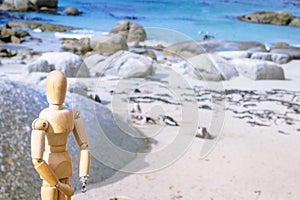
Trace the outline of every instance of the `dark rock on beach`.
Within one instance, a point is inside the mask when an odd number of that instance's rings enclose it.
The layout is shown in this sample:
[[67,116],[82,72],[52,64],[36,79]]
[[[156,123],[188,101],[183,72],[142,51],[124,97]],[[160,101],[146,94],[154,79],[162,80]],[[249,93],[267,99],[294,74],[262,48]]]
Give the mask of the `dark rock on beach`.
[[8,49],[4,48],[0,48],[0,57],[12,57],[18,54],[16,53],[18,52]]
[[32,29],[41,29],[42,31],[49,32],[63,32],[68,31],[76,29],[75,28],[67,26],[57,25],[40,22],[36,22],[22,21],[24,22],[10,21],[8,25],[12,27],[26,27]]
[[17,43],[17,44],[22,42],[22,38],[29,36],[31,35],[27,32],[22,30],[16,30],[12,29],[12,27],[7,24],[4,24],[0,31],[0,42],[5,43]]

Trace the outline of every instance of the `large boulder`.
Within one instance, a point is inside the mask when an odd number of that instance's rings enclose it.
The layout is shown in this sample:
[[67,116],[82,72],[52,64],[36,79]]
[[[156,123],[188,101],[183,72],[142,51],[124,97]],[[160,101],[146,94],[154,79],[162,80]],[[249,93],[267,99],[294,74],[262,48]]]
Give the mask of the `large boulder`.
[[[39,88],[28,85],[2,79],[0,82],[0,113],[6,113],[0,115],[0,130],[1,134],[0,153],[0,199],[40,199],[40,188],[42,183],[40,177],[32,165],[30,153],[30,145],[31,125],[33,120],[37,118],[41,110],[49,106],[48,105],[44,92]],[[111,176],[117,171],[133,160],[138,150],[143,150],[147,148],[143,138],[139,131],[133,130],[129,134],[125,134],[116,124],[112,112],[101,104],[97,104],[93,101],[80,95],[68,93],[66,98],[65,107],[72,109],[73,108],[80,110],[87,132],[91,154],[91,162],[89,184],[102,181]],[[79,149],[73,134],[69,134],[68,151],[71,155],[73,167],[73,175],[70,180],[75,191],[80,189],[80,183],[78,179],[78,168],[77,161]],[[132,153],[124,155],[120,152],[112,152],[111,144],[126,151]],[[122,124],[126,129],[127,123],[123,122]],[[122,122],[121,118],[118,123]]]
[[275,53],[286,54],[290,56],[291,56],[292,59],[300,59],[300,47],[290,46],[289,44],[282,42],[274,44],[270,48],[270,52]]
[[110,31],[110,33],[116,34],[120,34],[124,36],[125,37],[127,42],[136,42],[145,41],[147,38],[146,32],[143,27],[136,23],[131,22],[124,20],[123,21],[119,21]]
[[40,60],[43,60],[47,61],[49,65],[51,65],[53,70],[58,70],[62,72],[68,77],[89,77],[90,75],[89,71],[83,63],[83,61],[80,56],[77,55],[69,52],[51,52],[47,53],[44,53],[38,60],[40,61],[35,61],[37,62],[44,63]]
[[0,9],[10,11],[33,11],[37,10],[42,7],[56,8],[58,4],[58,0],[46,0],[48,1],[42,0],[4,0],[0,8]]
[[271,61],[280,64],[285,64],[292,60],[291,56],[287,54],[279,53],[262,52],[255,52],[251,55],[251,59],[257,59]]
[[103,61],[91,66],[90,70],[96,74],[94,75],[100,76],[109,75],[118,76],[124,78],[143,78],[154,73],[153,64],[153,62],[151,58],[126,51],[120,51],[110,56]]
[[285,11],[271,12],[267,12],[261,11],[263,12],[254,12],[246,15],[240,16],[237,18],[242,21],[257,23],[270,24],[284,25],[288,25],[291,22],[293,18],[291,14],[290,13]]
[[212,54],[208,53],[206,54],[202,54],[188,59],[190,69],[191,69],[193,73],[198,79],[208,81],[215,81],[228,80],[232,78],[238,76],[238,74],[236,70],[230,62],[215,54]]
[[80,39],[70,39],[64,40],[62,45],[61,50],[65,51],[72,52],[79,55],[83,55],[89,51],[91,51],[90,42],[90,38],[82,38]]
[[27,71],[28,73],[37,72],[49,72],[54,69],[53,68],[54,66],[49,65],[48,61],[43,59],[39,59],[27,65]]
[[128,50],[128,46],[127,45],[126,40],[122,35],[114,34],[107,34],[97,33],[91,37],[91,48],[95,51],[103,55],[111,55],[121,50]]
[[205,40],[189,41],[177,43],[171,45],[163,50],[163,53],[168,56],[180,56],[185,58],[189,58],[203,53],[209,53],[223,51],[245,51],[252,52],[259,51],[263,52],[267,50],[266,49],[264,45],[260,43],[256,42],[245,42],[227,41],[211,39],[212,40]]
[[239,73],[239,74],[244,76],[253,80],[283,80],[285,79],[284,72],[281,66],[278,65],[273,62],[261,60],[249,59],[235,59],[229,62],[231,62],[232,63]]
[[98,73],[99,75],[99,70],[97,65],[104,61],[107,57],[108,56],[104,56],[100,54],[95,53],[95,54],[88,55],[84,60],[84,64],[86,65],[90,72],[91,76],[97,76]]

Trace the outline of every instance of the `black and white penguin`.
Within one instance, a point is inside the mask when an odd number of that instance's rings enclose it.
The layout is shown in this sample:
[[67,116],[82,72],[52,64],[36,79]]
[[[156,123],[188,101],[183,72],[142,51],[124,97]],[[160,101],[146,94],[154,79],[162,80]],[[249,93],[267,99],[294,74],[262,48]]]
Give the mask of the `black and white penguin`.
[[293,102],[298,102],[299,100],[298,96],[294,95],[291,100]]
[[199,126],[197,130],[196,137],[204,139],[213,139],[213,136],[210,135],[205,127],[201,127]]
[[139,124],[156,124],[156,122],[153,118],[143,115],[139,115],[135,117]]
[[141,114],[142,112],[140,105],[138,102],[134,102],[133,105],[133,110],[132,108],[131,113],[137,113]]
[[166,124],[164,125],[175,126],[179,126],[179,125],[172,117],[164,115],[160,115],[158,118],[158,119],[160,122]]

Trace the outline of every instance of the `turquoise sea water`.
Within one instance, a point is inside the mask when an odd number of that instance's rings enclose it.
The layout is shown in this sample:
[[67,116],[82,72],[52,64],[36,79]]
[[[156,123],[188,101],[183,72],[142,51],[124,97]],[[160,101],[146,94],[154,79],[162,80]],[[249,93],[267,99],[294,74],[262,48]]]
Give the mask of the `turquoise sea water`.
[[300,16],[300,1],[296,0],[194,0],[179,0],[175,1],[167,0],[109,0],[59,0],[59,9],[62,14],[63,8],[71,6],[78,8],[82,12],[82,16],[76,16],[54,15],[38,13],[24,13],[26,17],[33,18],[37,17],[47,22],[73,26],[84,29],[107,32],[119,20],[127,19],[138,23],[145,27],[165,28],[177,31],[194,39],[202,38],[204,34],[208,34],[220,39],[244,41],[259,41],[268,44],[283,41],[292,44],[300,45],[300,28],[293,27],[247,23],[238,21],[235,17],[255,11],[272,11],[285,10],[291,13],[295,16]]

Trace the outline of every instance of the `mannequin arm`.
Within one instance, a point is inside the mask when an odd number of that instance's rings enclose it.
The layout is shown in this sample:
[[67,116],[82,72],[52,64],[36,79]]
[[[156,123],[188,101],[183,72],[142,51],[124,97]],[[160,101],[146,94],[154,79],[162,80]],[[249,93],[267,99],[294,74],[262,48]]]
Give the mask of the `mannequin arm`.
[[45,131],[47,130],[48,126],[48,122],[45,120],[39,118],[34,121],[32,125],[31,144],[31,152],[32,162],[35,168],[38,173],[45,181],[49,183],[50,186],[54,186],[61,191],[67,195],[71,196],[74,192],[72,188],[68,185],[59,182],[59,181],[57,177],[54,172],[49,166],[43,159],[43,155],[45,147]]
[[80,149],[78,157],[78,174],[80,178],[80,180],[82,184],[82,193],[86,191],[85,185],[86,187],[87,179],[89,174],[90,162],[90,153],[88,149],[88,143],[86,131],[83,122],[80,118],[80,112],[78,111],[73,111],[74,115],[74,124],[75,124],[73,132]]

